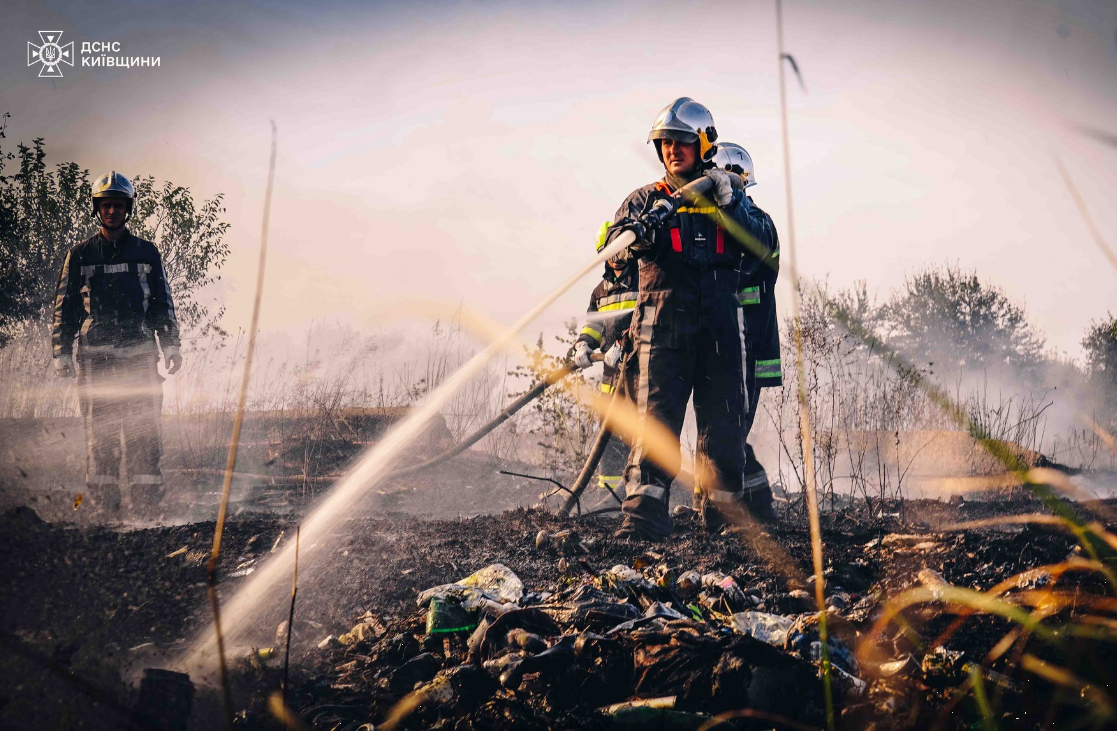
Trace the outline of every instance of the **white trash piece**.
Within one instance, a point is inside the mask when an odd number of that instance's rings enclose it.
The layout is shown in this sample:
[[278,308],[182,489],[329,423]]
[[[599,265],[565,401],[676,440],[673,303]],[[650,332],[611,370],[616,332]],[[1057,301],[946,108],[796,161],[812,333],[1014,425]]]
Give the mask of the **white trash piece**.
[[732,618],[733,630],[775,646],[783,647],[793,622],[793,618],[763,612],[747,611],[734,614]]
[[512,570],[502,564],[497,563],[484,568],[457,583],[462,586],[480,589],[489,594],[496,595],[502,602],[519,602],[524,593],[524,584]]

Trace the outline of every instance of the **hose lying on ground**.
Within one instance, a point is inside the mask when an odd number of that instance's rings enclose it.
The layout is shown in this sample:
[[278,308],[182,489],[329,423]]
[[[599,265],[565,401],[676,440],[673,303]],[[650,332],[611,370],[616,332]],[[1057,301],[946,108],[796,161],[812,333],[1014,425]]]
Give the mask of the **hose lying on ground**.
[[580,506],[579,500],[595,471],[607,447],[611,437],[611,431],[607,426],[616,400],[624,390],[623,369],[618,377],[614,379],[613,390],[610,401],[589,455],[577,479],[570,489],[570,493],[559,511],[559,516],[567,517],[576,505]]
[[424,462],[399,469],[386,476],[385,480],[394,479],[424,470],[446,461],[464,452],[506,421],[525,406],[537,398],[548,388],[572,373],[576,369],[569,365],[565,365],[545,375],[541,381],[511,404],[493,419],[462,441],[438,455]]

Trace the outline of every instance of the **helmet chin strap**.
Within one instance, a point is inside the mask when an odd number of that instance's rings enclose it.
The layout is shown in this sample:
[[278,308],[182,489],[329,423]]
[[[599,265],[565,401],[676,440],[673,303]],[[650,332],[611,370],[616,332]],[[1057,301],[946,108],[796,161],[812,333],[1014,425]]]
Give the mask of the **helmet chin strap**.
[[124,228],[127,222],[127,218],[118,226],[109,226],[99,215],[99,219],[102,227],[110,231],[116,231]]

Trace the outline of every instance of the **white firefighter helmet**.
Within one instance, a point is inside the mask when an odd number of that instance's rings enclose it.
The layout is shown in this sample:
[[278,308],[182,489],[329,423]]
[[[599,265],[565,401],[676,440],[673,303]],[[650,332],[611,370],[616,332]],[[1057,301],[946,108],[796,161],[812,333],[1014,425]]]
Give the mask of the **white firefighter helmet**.
[[125,177],[114,171],[101,176],[92,183],[91,200],[94,215],[98,215],[97,204],[97,198],[124,198],[128,200],[128,213],[131,213],[135,198],[135,193],[132,183]]
[[756,184],[753,162],[748,152],[740,145],[728,142],[722,142],[717,145],[717,149],[713,157],[712,161],[717,168],[736,173],[744,179],[746,188]]
[[717,133],[712,115],[706,107],[688,97],[678,98],[662,110],[657,117],[648,136],[648,142],[656,141],[656,147],[662,161],[659,141],[667,138],[687,143],[697,142],[699,146],[699,155],[701,160],[708,160],[716,150],[714,143],[717,139]]

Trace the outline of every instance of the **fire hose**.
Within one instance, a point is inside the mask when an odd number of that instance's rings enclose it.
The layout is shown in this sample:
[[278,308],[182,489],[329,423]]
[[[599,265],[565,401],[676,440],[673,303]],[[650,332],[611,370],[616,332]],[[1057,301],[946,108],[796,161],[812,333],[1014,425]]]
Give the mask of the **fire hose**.
[[575,482],[569,490],[569,494],[559,511],[560,518],[568,516],[575,506],[579,504],[580,497],[588,485],[609,443],[612,433],[609,425],[614,405],[618,398],[625,397],[625,368],[623,360],[621,369],[614,378],[612,394],[607,408],[589,454]]
[[576,370],[572,365],[566,364],[544,375],[542,380],[518,398],[495,417],[465,439],[438,455],[422,463],[402,468],[389,474],[387,479],[394,479],[421,471],[446,461],[464,452],[506,421],[524,407],[536,399],[551,386],[558,382]]
[[[440,464],[459,455],[471,447],[545,392],[548,388],[574,372],[573,365],[566,364],[544,375],[542,380],[518,398],[496,416],[468,437],[431,459],[393,471],[385,478],[393,479],[413,474]],[[658,199],[651,209],[618,236],[618,240],[627,239],[620,248],[627,248],[646,232],[663,226],[684,202],[694,202],[707,194],[714,183],[708,178],[703,177],[685,186],[670,197]],[[588,458],[566,501],[560,510],[560,515],[568,515],[578,501],[603,454],[611,435],[605,424],[618,392],[623,386],[622,382],[614,388],[614,393]],[[734,174],[732,178],[735,188],[743,184],[743,180]],[[600,354],[593,354],[592,359],[598,362],[604,357]],[[317,479],[331,481],[337,476],[329,475]]]

